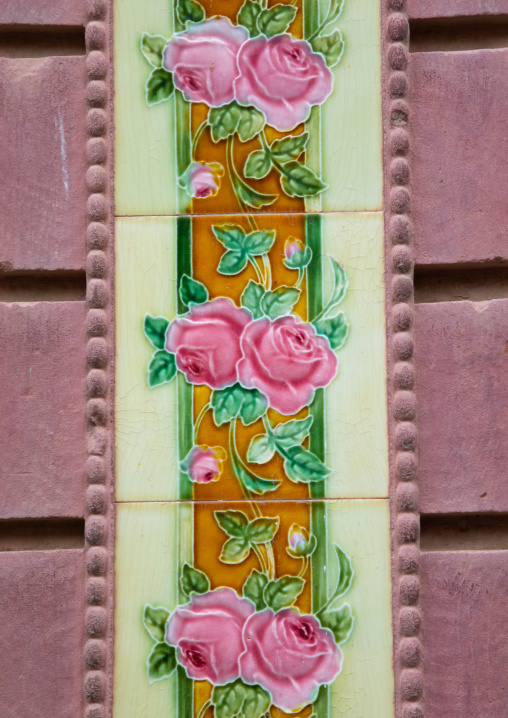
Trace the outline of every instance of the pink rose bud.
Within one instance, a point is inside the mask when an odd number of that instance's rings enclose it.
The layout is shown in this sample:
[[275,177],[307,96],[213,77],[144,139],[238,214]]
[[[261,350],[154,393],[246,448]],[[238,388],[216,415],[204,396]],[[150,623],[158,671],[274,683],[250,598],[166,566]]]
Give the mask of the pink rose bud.
[[288,534],[288,544],[287,553],[294,558],[303,558],[311,555],[315,550],[317,542],[314,536],[309,534],[309,533],[305,528],[295,523],[290,527]]
[[202,199],[216,195],[220,188],[220,179],[224,174],[224,169],[220,163],[192,162],[187,168],[185,172],[180,176],[179,181],[180,186],[184,188],[189,196]]
[[299,254],[303,253],[304,249],[303,243],[299,240],[297,240],[291,237],[286,241],[284,249],[286,259],[291,259],[295,254]]
[[191,481],[195,483],[208,483],[218,481],[222,473],[223,463],[227,457],[225,450],[221,447],[194,446],[181,464],[181,469],[188,474]]

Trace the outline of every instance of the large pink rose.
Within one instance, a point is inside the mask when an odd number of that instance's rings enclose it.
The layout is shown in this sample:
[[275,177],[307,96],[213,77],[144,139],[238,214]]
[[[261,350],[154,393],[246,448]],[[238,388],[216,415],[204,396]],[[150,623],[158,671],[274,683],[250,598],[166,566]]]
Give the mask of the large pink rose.
[[189,677],[198,680],[208,680],[214,685],[227,683],[239,677],[239,657],[243,650],[242,633],[246,621],[254,611],[254,606],[249,600],[238,597],[237,593],[229,588],[221,588],[204,594],[194,596],[189,603],[179,607],[171,616],[167,624],[166,637],[168,643],[177,647],[177,659],[184,667]]
[[238,373],[240,381],[246,388],[256,388],[266,395],[270,406],[285,415],[291,415],[296,413],[310,402],[316,388],[326,386],[334,377],[337,371],[337,359],[326,338],[317,334],[313,326],[305,323],[295,316],[285,316],[272,321],[265,318],[251,322],[246,328],[241,339],[242,358],[238,365]]
[[200,23],[190,24],[186,30],[175,34],[168,43],[164,51],[163,67],[173,73],[175,86],[183,92],[186,99],[193,102],[203,102],[212,107],[217,107],[231,102],[234,98],[233,80],[238,76],[237,55],[240,47],[248,38],[248,31],[240,26],[234,27],[228,18],[216,17]]
[[322,628],[316,618],[311,615],[301,615],[297,610],[290,608],[274,613],[270,608],[249,617],[244,629],[244,643],[247,650],[240,656],[240,677],[247,683],[260,685],[270,692],[274,704],[285,711],[295,711],[314,700],[314,692],[320,685],[332,682],[341,671],[342,663],[342,654],[335,642],[331,631]]
[[267,38],[262,36],[250,40],[242,46],[238,56],[238,66],[241,74],[235,81],[235,98],[242,104],[253,105],[265,115],[268,123],[280,131],[289,130],[308,119],[311,106],[323,103],[331,93],[333,85],[333,76],[322,55],[315,53],[306,41],[293,39],[288,33]]
[[245,310],[236,307],[230,299],[221,297],[193,307],[185,316],[175,319],[171,324],[166,335],[166,350],[176,354],[176,367],[184,373],[189,382],[195,384],[205,384],[215,389],[231,385],[237,381],[237,364],[241,356],[240,338],[244,329],[251,320],[250,314]]

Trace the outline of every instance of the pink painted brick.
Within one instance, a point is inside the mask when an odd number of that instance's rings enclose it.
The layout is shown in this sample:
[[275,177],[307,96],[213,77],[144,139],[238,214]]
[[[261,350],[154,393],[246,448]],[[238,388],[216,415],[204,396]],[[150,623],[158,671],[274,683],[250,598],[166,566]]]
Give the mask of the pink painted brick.
[[59,550],[44,552],[8,552],[0,554],[0,653],[3,659],[0,674],[0,692],[1,714],[7,718],[75,718],[82,714],[82,686],[83,678],[82,657],[84,601],[83,593],[84,579],[83,551],[77,550]]
[[86,21],[86,3],[82,0],[36,0],[2,0],[0,7],[0,24],[45,25],[60,25],[69,26],[84,25]]
[[458,17],[473,15],[489,15],[508,14],[508,0],[408,0],[407,5],[409,17],[413,19],[439,18]]
[[469,715],[484,718],[500,718],[507,715],[508,699],[508,635],[506,617],[506,609],[508,602],[508,551],[482,551],[478,552],[439,552],[423,554],[421,564],[421,590],[423,614],[425,687],[425,718],[464,718]]
[[508,463],[508,443],[506,429],[508,425],[508,300],[502,299],[484,303],[456,302],[417,305],[415,326],[418,411],[419,474],[420,504],[423,512],[432,513],[446,512],[508,511],[508,485],[506,480]]
[[508,93],[503,91],[508,73],[508,49],[498,49],[469,52],[432,52],[412,54],[410,63],[411,85],[412,168],[415,257],[416,264],[450,263],[508,259],[508,244],[506,240],[507,209],[504,189],[508,184],[508,178],[506,118],[508,114]]
[[86,113],[84,94],[86,79],[84,57],[50,57],[32,59],[0,59],[0,100],[2,107],[2,131],[0,135],[0,175],[4,178],[0,193],[0,213],[2,228],[0,235],[0,267],[1,271],[22,270],[82,269],[85,263],[86,201],[85,173]]
[[41,303],[30,304],[0,304],[0,335],[2,339],[2,390],[0,394],[0,414],[3,419],[0,435],[0,517],[79,516],[83,513],[85,490],[86,432],[85,417],[85,302]]

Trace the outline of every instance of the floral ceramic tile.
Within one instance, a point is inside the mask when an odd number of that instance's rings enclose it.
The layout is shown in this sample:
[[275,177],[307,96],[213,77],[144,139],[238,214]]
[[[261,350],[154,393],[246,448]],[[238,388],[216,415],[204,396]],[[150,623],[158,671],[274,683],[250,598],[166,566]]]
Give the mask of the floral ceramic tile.
[[115,641],[115,718],[149,718],[158,715],[257,718],[295,714],[302,716],[393,716],[393,688],[390,617],[389,511],[386,500],[322,502],[257,502],[186,504],[125,504],[118,506],[116,576],[117,605]]
[[380,30],[379,3],[368,0],[307,0],[274,3],[261,0],[167,0],[167,6],[141,4],[133,0],[115,0],[116,121],[116,210],[119,215],[167,215],[190,212],[195,214],[367,210],[380,210],[382,201],[380,94]]

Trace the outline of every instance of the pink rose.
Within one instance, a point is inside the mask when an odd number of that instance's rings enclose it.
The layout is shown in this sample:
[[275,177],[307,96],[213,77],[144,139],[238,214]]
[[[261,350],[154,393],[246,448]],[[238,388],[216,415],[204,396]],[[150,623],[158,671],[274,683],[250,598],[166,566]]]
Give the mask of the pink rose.
[[267,396],[270,406],[285,415],[292,415],[310,403],[315,389],[329,384],[336,374],[338,361],[326,338],[317,334],[314,327],[291,315],[278,318],[274,321],[264,318],[252,322],[246,327],[241,340],[242,358],[238,365],[238,373],[240,381],[246,388],[256,388]]
[[252,684],[259,684],[270,692],[274,704],[285,711],[296,711],[314,700],[314,692],[320,685],[331,683],[340,672],[342,665],[342,654],[335,642],[331,631],[322,628],[316,618],[311,615],[301,615],[296,609],[288,608],[274,613],[270,608],[254,614],[247,620],[244,630],[244,643],[247,649],[240,657],[240,673],[242,680]]
[[323,103],[331,93],[333,84],[333,76],[322,55],[315,53],[306,41],[293,39],[288,33],[267,38],[262,36],[250,40],[243,45],[238,55],[238,66],[241,74],[234,82],[236,100],[242,104],[253,105],[265,115],[268,123],[280,131],[289,130],[308,119],[311,106]]
[[179,181],[180,186],[186,190],[189,196],[199,198],[205,198],[216,195],[220,188],[220,179],[224,174],[224,169],[220,163],[192,162],[187,168],[185,172],[180,176]]
[[243,650],[242,633],[245,622],[254,611],[254,606],[249,600],[238,597],[237,593],[229,588],[220,588],[213,591],[193,597],[190,602],[176,609],[168,621],[166,632],[166,639],[169,644],[178,647],[177,658],[190,678],[198,680],[207,680],[214,684],[225,684],[239,677],[239,657]]
[[284,252],[286,259],[291,259],[295,254],[299,254],[303,253],[304,249],[303,243],[299,240],[294,240],[296,239],[292,238],[285,241]]
[[190,24],[186,30],[175,34],[168,43],[164,51],[163,65],[165,69],[173,73],[175,86],[182,91],[186,99],[193,102],[203,102],[212,107],[217,107],[231,102],[234,98],[233,80],[238,76],[237,55],[240,47],[248,38],[248,31],[240,26],[234,27],[228,18],[216,17],[200,23]]
[[181,469],[188,474],[191,481],[195,483],[208,483],[218,481],[222,472],[223,463],[227,457],[225,450],[221,447],[194,446],[186,457],[181,463]]
[[221,297],[209,302],[193,306],[187,314],[174,320],[166,333],[166,349],[176,355],[176,367],[185,374],[187,381],[194,384],[205,384],[214,389],[222,388],[234,384],[237,380],[237,363],[241,357],[240,338],[244,329],[251,320],[251,316],[246,310],[238,308],[230,299]]

